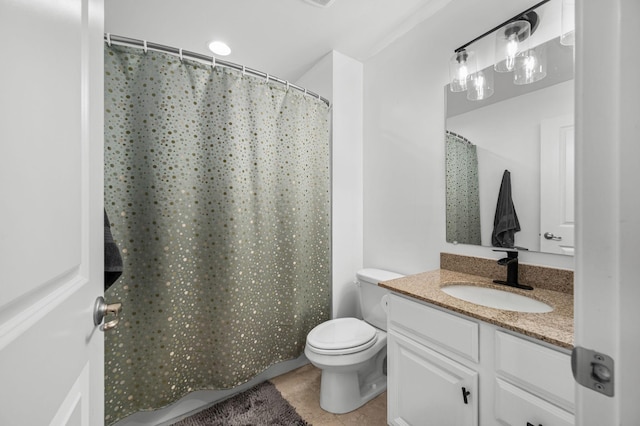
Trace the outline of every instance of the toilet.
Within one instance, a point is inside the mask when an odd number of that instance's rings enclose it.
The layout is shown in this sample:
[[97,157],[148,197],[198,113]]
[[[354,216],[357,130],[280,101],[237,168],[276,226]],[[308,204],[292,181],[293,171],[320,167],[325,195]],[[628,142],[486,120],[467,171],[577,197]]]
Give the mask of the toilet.
[[378,269],[364,269],[357,272],[357,279],[356,283],[363,319],[351,318],[339,318],[330,320],[320,324],[310,331],[306,338],[305,355],[313,365],[322,370],[321,377],[320,406],[326,411],[338,414],[346,413],[356,409],[386,390],[387,297],[390,291],[377,286],[379,282],[401,277],[403,275]]

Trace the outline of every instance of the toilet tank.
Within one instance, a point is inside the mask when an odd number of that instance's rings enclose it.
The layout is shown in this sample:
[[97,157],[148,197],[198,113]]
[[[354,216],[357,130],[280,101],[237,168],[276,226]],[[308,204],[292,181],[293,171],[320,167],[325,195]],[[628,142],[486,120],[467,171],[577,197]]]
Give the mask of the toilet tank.
[[382,300],[384,296],[390,293],[390,291],[378,286],[379,282],[402,277],[403,275],[388,271],[377,269],[367,268],[357,272],[357,283],[361,310],[363,318],[366,322],[379,329],[387,331],[387,323],[386,300]]

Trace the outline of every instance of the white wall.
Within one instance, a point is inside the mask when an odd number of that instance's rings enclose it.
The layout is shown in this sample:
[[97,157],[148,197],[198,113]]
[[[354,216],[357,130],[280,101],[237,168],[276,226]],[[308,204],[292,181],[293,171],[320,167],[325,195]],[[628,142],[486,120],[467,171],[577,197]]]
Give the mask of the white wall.
[[296,83],[324,96],[332,101],[332,230],[333,317],[359,316],[356,289],[354,285],[356,271],[363,266],[363,239],[362,235],[363,209],[362,191],[363,185],[362,165],[363,117],[363,64],[336,51],[332,51],[324,57]]
[[[448,81],[448,62],[455,49],[483,32],[529,7],[529,3],[504,0],[487,0],[480,2],[469,0],[458,0],[450,3],[431,18],[418,26],[365,63],[364,113],[364,266],[379,267],[403,273],[414,273],[439,268],[439,255],[441,251],[496,259],[501,256],[484,247],[449,244],[445,242],[444,87]],[[520,256],[521,262],[573,269],[573,257],[534,253],[525,253]],[[460,16],[475,16],[475,20],[467,25],[456,26],[454,33],[451,23],[458,22]]]

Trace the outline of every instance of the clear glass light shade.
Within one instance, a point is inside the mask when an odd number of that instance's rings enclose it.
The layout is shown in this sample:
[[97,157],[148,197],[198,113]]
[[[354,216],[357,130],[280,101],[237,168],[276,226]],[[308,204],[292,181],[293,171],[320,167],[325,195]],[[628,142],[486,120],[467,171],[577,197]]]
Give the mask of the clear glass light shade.
[[533,83],[542,79],[547,76],[547,64],[546,51],[544,45],[540,45],[523,53],[516,58],[516,64],[514,72],[514,84],[521,85]]
[[468,86],[469,78],[472,74],[476,73],[477,69],[475,52],[463,50],[462,51],[456,52],[450,60],[449,64],[450,70],[450,90],[453,92],[461,92],[467,90]]
[[573,46],[575,42],[575,0],[562,0],[561,17],[561,31],[560,44],[567,46]]
[[515,70],[516,61],[516,57],[523,52],[528,51],[529,38],[531,31],[531,27],[529,22],[524,20],[518,20],[510,23],[496,31],[495,56],[495,61],[494,70],[500,72],[509,72]]
[[468,82],[467,100],[477,101],[489,98],[494,94],[494,80],[493,69],[490,67],[473,74],[472,74]]

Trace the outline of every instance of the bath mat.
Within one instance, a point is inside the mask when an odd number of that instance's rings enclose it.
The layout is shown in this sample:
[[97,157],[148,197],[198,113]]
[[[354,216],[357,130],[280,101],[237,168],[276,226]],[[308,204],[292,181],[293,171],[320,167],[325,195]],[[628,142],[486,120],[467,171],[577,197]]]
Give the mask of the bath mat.
[[311,424],[302,419],[291,405],[285,400],[277,389],[272,383],[267,381],[260,384],[244,392],[184,419],[174,424],[173,426],[247,426],[252,425],[311,426]]

